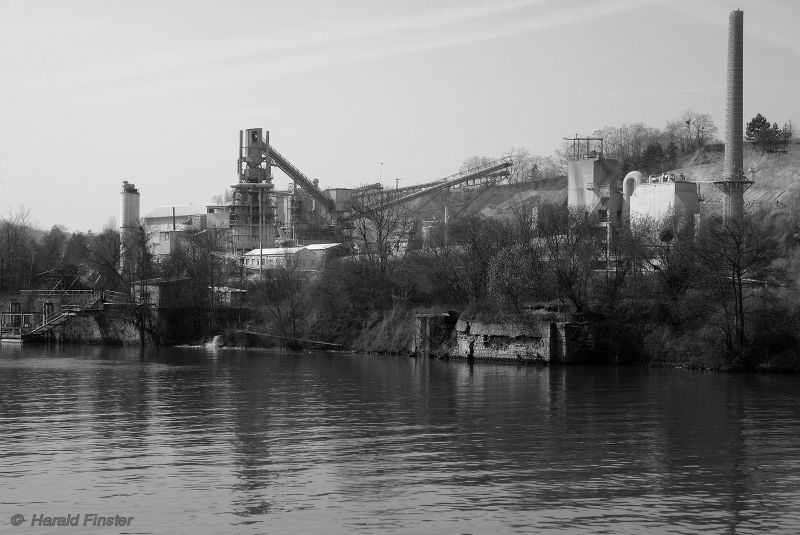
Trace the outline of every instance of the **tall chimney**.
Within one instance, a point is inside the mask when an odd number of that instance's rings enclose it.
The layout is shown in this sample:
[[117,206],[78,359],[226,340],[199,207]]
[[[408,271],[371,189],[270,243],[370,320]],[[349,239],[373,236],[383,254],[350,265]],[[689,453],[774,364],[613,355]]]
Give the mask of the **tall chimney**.
[[740,9],[730,12],[729,18],[728,49],[726,129],[724,171],[723,181],[729,181],[724,201],[724,220],[739,219],[743,216],[743,195],[746,188],[743,169],[743,13]]

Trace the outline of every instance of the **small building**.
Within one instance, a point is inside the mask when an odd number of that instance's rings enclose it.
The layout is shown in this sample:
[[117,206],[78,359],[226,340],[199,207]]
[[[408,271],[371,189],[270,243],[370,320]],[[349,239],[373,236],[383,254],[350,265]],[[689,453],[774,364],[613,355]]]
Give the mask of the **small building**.
[[299,271],[313,272],[320,271],[328,259],[344,255],[345,247],[338,243],[321,243],[302,246],[255,249],[246,253],[243,258],[245,270],[251,274],[262,269],[274,269],[287,267],[293,262]]
[[158,309],[174,309],[191,308],[208,304],[209,297],[213,294],[215,305],[223,307],[241,307],[244,302],[246,291],[241,289],[226,287],[207,287],[208,292],[204,292],[202,287],[198,287],[190,278],[169,279],[161,278],[155,278],[131,282],[131,292],[137,305],[148,305]]
[[165,231],[160,231],[154,234],[150,241],[150,249],[153,255],[157,257],[167,256],[177,251],[185,241],[187,233],[185,230],[169,230]]
[[243,258],[244,268],[249,271],[264,269],[274,269],[288,266],[290,262],[296,261],[298,253],[303,247],[276,247],[274,248],[254,249],[244,254]]
[[191,278],[172,279],[154,278],[131,282],[131,293],[134,297],[135,304],[152,306],[156,308],[187,308],[195,305]]
[[335,211],[345,211],[349,210],[353,194],[353,189],[345,188],[332,188],[326,190],[327,195],[335,202]]
[[213,291],[215,304],[218,306],[227,307],[238,308],[244,305],[246,294],[246,290],[228,287],[214,287],[209,289]]
[[320,271],[328,259],[341,257],[346,253],[345,246],[339,243],[321,243],[303,246],[298,253],[298,258],[299,268],[304,271]]

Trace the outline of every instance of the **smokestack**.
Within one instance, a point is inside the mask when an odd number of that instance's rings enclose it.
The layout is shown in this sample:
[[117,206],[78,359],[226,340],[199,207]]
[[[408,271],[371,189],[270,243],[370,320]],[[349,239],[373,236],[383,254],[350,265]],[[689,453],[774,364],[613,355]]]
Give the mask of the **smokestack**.
[[724,201],[724,217],[726,221],[732,218],[739,219],[743,216],[743,196],[746,186],[744,182],[743,162],[743,13],[740,9],[730,12],[729,19],[728,46],[726,130],[724,172],[723,181],[729,181]]

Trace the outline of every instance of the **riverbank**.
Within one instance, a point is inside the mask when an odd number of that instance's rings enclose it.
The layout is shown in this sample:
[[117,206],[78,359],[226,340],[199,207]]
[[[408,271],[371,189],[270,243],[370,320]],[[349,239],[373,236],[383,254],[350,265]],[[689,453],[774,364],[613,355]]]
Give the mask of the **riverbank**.
[[785,341],[773,341],[771,346],[756,346],[747,352],[735,353],[725,350],[724,342],[712,326],[702,325],[679,332],[670,325],[651,321],[647,315],[596,314],[588,317],[565,314],[550,306],[529,309],[520,314],[475,308],[457,311],[396,306],[382,314],[375,314],[333,334],[302,321],[298,335],[285,333],[250,309],[217,310],[213,321],[204,312],[189,310],[149,311],[145,314],[129,307],[107,305],[98,310],[85,310],[53,330],[50,341],[67,344],[142,345],[180,345],[253,348],[341,350],[367,354],[409,355],[442,359],[499,361],[550,364],[630,365],[737,372],[800,373],[800,352]]

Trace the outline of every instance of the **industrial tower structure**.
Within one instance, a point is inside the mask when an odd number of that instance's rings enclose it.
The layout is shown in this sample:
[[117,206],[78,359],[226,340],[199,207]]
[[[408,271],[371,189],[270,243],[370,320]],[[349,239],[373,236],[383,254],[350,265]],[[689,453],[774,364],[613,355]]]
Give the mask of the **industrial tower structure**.
[[724,194],[723,216],[725,221],[739,220],[743,217],[744,207],[744,192],[754,183],[746,179],[743,167],[743,13],[740,9],[730,12],[729,18],[728,49],[726,118],[726,129],[724,171],[723,179],[714,183]]
[[[319,206],[324,217],[333,218],[336,207],[334,200],[319,188],[316,180],[311,180],[269,144],[269,132],[257,127],[240,132],[239,154],[237,164],[238,183],[231,186],[233,191],[229,222],[231,246],[233,251],[241,253],[252,250],[275,247],[279,225],[285,234],[281,238],[294,238],[294,230],[302,211],[316,211]],[[274,189],[272,170],[273,166],[277,167],[293,181],[288,192],[281,192],[281,211],[284,215],[284,221],[276,222],[277,201]],[[302,201],[309,196],[312,206],[303,208]]]
[[241,252],[273,246],[275,241],[274,218],[274,208],[270,194],[273,188],[269,147],[269,131],[262,137],[262,128],[254,128],[239,132],[239,153],[237,161],[237,171],[239,182],[231,186],[233,191],[229,217],[230,238],[232,250]]

